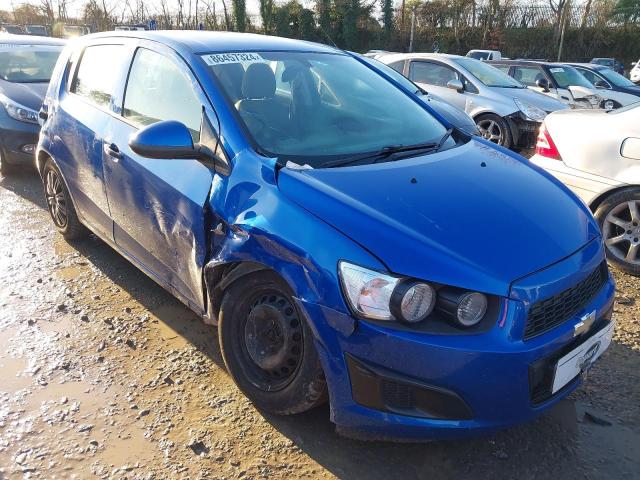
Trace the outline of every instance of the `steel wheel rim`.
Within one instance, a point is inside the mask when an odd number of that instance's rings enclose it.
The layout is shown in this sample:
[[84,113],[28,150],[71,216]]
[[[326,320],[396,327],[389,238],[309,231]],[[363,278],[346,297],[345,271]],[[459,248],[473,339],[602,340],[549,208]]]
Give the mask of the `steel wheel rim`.
[[499,124],[494,120],[488,119],[478,121],[477,125],[482,137],[494,143],[502,145],[503,143],[504,134]]
[[253,300],[245,318],[240,332],[243,336],[241,342],[241,348],[245,375],[253,385],[264,391],[271,392],[281,390],[287,386],[294,378],[302,362],[303,350],[303,333],[301,321],[297,311],[288,299],[280,292],[261,292]]
[[60,228],[65,228],[67,224],[67,206],[62,183],[60,176],[53,170],[48,170],[45,177],[45,194],[49,211],[56,226]]
[[606,216],[603,225],[603,235],[606,248],[614,257],[623,262],[634,265],[640,265],[640,201],[634,200],[629,200],[614,207]]

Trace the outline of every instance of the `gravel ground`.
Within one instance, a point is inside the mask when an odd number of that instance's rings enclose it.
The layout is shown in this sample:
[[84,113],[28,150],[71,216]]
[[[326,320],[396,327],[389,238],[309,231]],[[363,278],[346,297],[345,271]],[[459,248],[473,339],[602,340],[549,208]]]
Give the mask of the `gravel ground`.
[[638,368],[640,364],[640,296],[638,279],[616,273],[619,290],[614,314],[618,324],[613,344],[590,374],[586,383],[571,397],[534,422],[487,437],[468,440],[406,445],[348,440],[335,435],[326,406],[296,417],[278,418],[257,411],[236,388],[224,370],[213,327],[209,327],[96,237],[70,245],[54,232],[44,206],[38,177],[27,172],[0,180],[0,356],[0,480],[18,478],[346,478],[387,479],[506,478],[529,479],[557,476],[571,478],[640,478],[640,392]]

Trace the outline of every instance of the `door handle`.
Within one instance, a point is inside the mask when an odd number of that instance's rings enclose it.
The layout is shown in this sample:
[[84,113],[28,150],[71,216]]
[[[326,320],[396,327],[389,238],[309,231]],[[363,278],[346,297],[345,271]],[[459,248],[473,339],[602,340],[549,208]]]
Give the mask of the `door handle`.
[[104,152],[109,156],[116,161],[117,161],[123,158],[123,154],[122,154],[117,146],[113,143],[104,146]]

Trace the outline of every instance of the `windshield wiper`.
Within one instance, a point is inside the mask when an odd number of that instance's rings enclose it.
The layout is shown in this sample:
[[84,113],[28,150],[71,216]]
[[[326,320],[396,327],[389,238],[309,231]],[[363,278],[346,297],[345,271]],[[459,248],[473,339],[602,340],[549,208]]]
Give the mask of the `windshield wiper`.
[[320,167],[332,167],[343,166],[367,160],[373,160],[372,163],[376,163],[398,153],[402,153],[416,151],[436,152],[440,150],[446,141],[451,135],[454,129],[450,127],[438,142],[429,142],[410,145],[388,145],[373,153],[357,155],[346,158],[325,163]]

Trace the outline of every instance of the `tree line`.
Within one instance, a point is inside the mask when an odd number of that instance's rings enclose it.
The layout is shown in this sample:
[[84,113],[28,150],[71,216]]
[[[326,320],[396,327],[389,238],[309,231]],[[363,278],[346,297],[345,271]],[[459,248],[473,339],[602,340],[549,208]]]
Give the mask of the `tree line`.
[[1,20],[24,24],[45,24],[53,26],[63,23],[89,24],[93,31],[106,31],[123,24],[146,24],[153,18],[161,29],[204,29],[262,33],[334,44],[345,49],[363,51],[374,48],[395,51],[408,51],[412,23],[414,27],[414,50],[463,53],[472,48],[499,49],[511,57],[555,58],[561,33],[565,32],[564,56],[568,59],[581,60],[591,56],[616,56],[626,61],[640,57],[640,0],[565,0],[548,0],[534,4],[520,0],[316,0],[312,8],[307,8],[298,0],[259,0],[259,15],[247,15],[246,0],[163,0],[155,3],[139,0],[86,0],[75,19],[69,16],[70,0],[39,0],[39,4],[20,4],[10,12],[0,12]]

